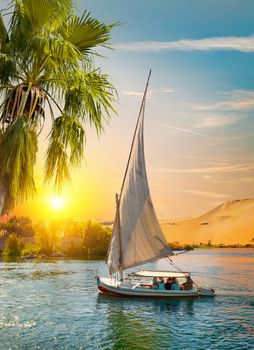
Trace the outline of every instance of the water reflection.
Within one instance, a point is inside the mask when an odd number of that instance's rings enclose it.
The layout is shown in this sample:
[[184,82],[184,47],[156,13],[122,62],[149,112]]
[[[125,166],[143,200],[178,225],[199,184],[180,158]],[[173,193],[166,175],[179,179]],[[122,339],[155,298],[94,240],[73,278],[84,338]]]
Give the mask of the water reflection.
[[108,339],[111,343],[104,349],[121,350],[136,350],[155,349],[157,348],[156,333],[156,323],[152,320],[146,317],[144,312],[137,308],[136,309],[137,304],[132,308],[128,302],[122,298],[114,300],[112,298],[105,295],[99,295],[97,299],[97,303],[104,303],[107,307],[107,317]]
[[97,303],[103,303],[111,305],[113,303],[122,307],[132,305],[134,309],[143,308],[147,306],[148,310],[152,308],[154,312],[164,312],[176,315],[178,312],[185,313],[190,315],[194,315],[194,311],[193,304],[198,301],[195,299],[173,299],[175,298],[170,299],[166,298],[164,299],[158,298],[160,299],[148,298],[134,298],[136,297],[129,298],[110,295],[102,293],[99,293],[97,299]]
[[195,301],[196,300],[190,299],[186,300],[175,300],[159,301],[156,303],[155,304],[157,307],[157,311],[164,312],[166,312],[170,314],[175,315],[180,312],[186,313],[188,315],[194,315],[194,310],[193,306]]
[[184,299],[170,299],[132,298],[130,299],[103,294],[99,294],[97,298],[98,307],[104,307],[104,312],[107,316],[107,321],[111,344],[107,349],[119,350],[124,349],[140,350],[145,349],[156,349],[159,347],[170,349],[173,341],[177,326],[177,320],[182,318],[188,320],[192,318],[194,314],[194,305],[199,301],[194,299],[182,300]]

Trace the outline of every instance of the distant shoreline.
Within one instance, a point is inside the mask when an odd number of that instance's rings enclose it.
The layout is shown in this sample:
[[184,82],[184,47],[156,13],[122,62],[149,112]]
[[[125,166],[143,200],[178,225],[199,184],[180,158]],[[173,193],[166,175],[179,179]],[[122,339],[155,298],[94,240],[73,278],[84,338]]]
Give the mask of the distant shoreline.
[[[81,257],[83,256],[78,257],[62,256],[44,256],[42,257],[38,256],[30,257],[32,256],[14,257],[6,259],[1,256],[0,258],[0,262],[9,263],[18,262],[22,263],[23,262],[33,261],[38,262],[62,261],[67,260],[71,260],[92,261],[104,261],[106,260],[106,256],[86,257]],[[191,249],[187,250],[183,249],[173,249],[173,251],[178,252],[187,252],[195,250],[200,250],[219,249],[223,250],[228,249],[254,249],[254,246],[222,246],[224,247],[216,246],[201,246]]]
[[169,241],[169,246],[175,251],[190,251],[196,249],[212,249],[219,248],[224,249],[228,248],[233,249],[241,248],[245,249],[254,248],[254,244],[250,243],[251,244],[233,244],[227,245],[221,244],[215,245],[217,244],[183,244],[183,245],[177,242],[170,243]]

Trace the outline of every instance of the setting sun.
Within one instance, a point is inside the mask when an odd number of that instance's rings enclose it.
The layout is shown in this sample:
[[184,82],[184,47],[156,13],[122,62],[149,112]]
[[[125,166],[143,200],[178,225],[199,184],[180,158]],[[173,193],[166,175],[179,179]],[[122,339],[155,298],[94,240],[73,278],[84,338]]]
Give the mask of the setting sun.
[[53,207],[53,208],[57,209],[61,209],[63,207],[64,203],[63,199],[58,197],[54,197],[51,199],[51,203]]

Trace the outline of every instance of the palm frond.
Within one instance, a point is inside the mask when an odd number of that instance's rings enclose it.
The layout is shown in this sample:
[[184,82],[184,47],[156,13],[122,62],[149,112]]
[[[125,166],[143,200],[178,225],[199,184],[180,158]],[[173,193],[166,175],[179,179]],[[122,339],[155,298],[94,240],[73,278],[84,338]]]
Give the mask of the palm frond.
[[55,59],[64,60],[68,59],[70,61],[77,62],[81,57],[80,53],[74,45],[70,42],[60,37],[50,37],[50,33],[49,35],[34,36],[31,41],[31,48],[35,51],[40,51],[42,55],[51,57],[51,59]]
[[32,29],[33,34],[42,32],[46,29],[52,32],[56,31],[62,23],[66,21],[72,9],[72,0],[23,0],[23,16],[21,25],[22,29]]
[[5,84],[9,83],[10,79],[11,76],[15,76],[16,72],[16,67],[14,59],[13,61],[13,56],[10,51],[10,47],[9,40],[8,32],[6,28],[1,15],[0,16],[0,84]]
[[29,21],[31,26],[32,30],[36,33],[40,32],[43,27],[47,24],[50,24],[55,18],[56,17],[58,8],[57,7],[55,1],[49,0],[23,0],[25,14],[24,19]]
[[12,208],[19,203],[25,201],[31,194],[35,193],[35,185],[33,175],[33,168],[35,163],[37,150],[37,136],[25,117],[19,117],[13,124],[8,127],[6,131],[2,136],[0,142],[0,160],[1,164],[0,173],[0,183],[5,184],[6,192],[2,214],[9,211]]
[[68,21],[64,26],[65,30],[68,33],[66,38],[82,52],[85,53],[90,53],[92,49],[99,45],[101,45],[106,42],[108,42],[111,37],[111,31],[114,26],[118,25],[118,23],[110,24],[112,25],[107,25],[91,17],[90,12],[86,12],[80,17],[74,15],[70,17]]
[[15,78],[17,75],[17,68],[15,62],[15,61],[11,55],[7,52],[2,51],[1,53],[0,51],[0,84],[4,84],[3,85],[10,83],[13,79],[14,81],[16,80]]
[[9,28],[12,35],[11,34],[11,38],[13,38],[13,32],[16,32],[15,29],[19,24],[21,20],[21,19],[24,15],[24,8],[23,1],[21,0],[12,0],[12,4],[14,5],[15,9],[13,12],[10,22],[10,28]]
[[7,30],[4,23],[2,16],[0,14],[0,42],[1,52],[5,47],[6,45],[9,41],[8,31]]
[[70,181],[70,174],[68,170],[70,166],[79,166],[83,158],[84,140],[84,131],[82,126],[78,119],[65,114],[56,119],[53,124],[49,137],[49,146],[46,157],[45,172],[45,182],[49,183],[53,176],[55,178],[54,183],[54,187],[58,192],[61,191],[63,182]]
[[65,109],[67,113],[78,116],[84,121],[89,121],[91,126],[93,125],[98,133],[103,129],[103,121],[109,122],[110,116],[110,112],[115,112],[111,102],[115,102],[116,92],[113,86],[109,81],[109,77],[107,75],[103,74],[98,69],[92,72],[88,72],[77,71],[76,74],[69,78],[69,84],[66,90],[65,101]]

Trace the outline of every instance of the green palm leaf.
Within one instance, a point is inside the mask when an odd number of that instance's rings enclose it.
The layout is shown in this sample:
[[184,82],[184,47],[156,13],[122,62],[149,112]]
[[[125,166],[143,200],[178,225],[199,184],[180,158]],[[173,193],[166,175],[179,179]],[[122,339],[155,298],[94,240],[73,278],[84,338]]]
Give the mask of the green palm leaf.
[[[24,15],[23,19],[24,21],[29,21],[32,30],[36,33],[41,31],[44,27],[48,28],[53,21],[60,15],[59,10],[55,1],[49,0],[24,0],[23,4],[24,4],[25,17]],[[24,25],[25,22],[22,24]]]
[[81,124],[77,118],[64,114],[56,119],[53,123],[49,138],[49,145],[45,167],[45,181],[46,183],[50,181],[53,173],[55,179],[54,184],[55,189],[60,192],[64,181],[69,181],[70,179],[69,166],[78,166],[82,162],[84,149],[83,147],[84,143],[84,137],[85,133]]
[[25,117],[19,117],[6,131],[2,136],[0,140],[0,160],[1,164],[0,173],[0,183],[5,185],[5,203],[2,212],[7,212],[19,203],[20,203],[27,199],[31,194],[35,193],[35,186],[33,176],[33,168],[35,163],[37,150],[37,138],[34,131]]
[[49,32],[47,36],[43,35],[33,37],[31,41],[31,47],[34,51],[38,51],[45,56],[49,56],[53,59],[57,59],[61,61],[65,60],[69,60],[74,62],[78,61],[81,57],[80,53],[74,45],[70,42],[60,37],[51,37]]
[[110,39],[111,35],[111,30],[117,23],[110,25],[106,25],[97,20],[92,18],[89,12],[85,12],[82,17],[78,17],[74,15],[70,17],[69,21],[65,24],[66,28],[65,29],[68,34],[66,38],[81,51],[84,52],[89,52],[91,48],[93,48],[98,45],[106,42]]
[[0,14],[0,46],[2,51],[4,49],[6,45],[9,41],[8,33],[3,20],[2,16]]

